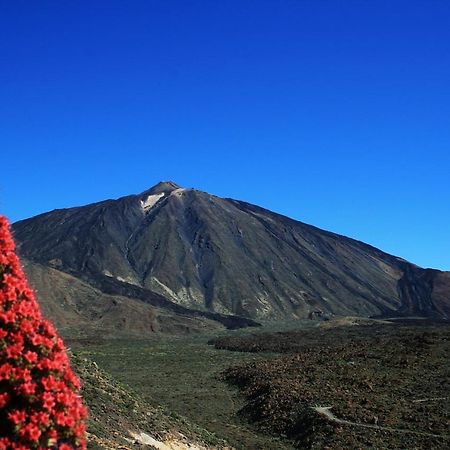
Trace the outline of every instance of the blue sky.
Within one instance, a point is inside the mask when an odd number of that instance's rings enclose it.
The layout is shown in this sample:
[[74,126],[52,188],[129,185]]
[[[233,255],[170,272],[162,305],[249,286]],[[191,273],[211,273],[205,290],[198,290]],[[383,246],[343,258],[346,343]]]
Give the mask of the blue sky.
[[0,145],[2,172],[0,179],[0,211],[14,221],[52,209],[73,206],[140,192],[162,180],[173,180],[181,185],[252,202],[292,217],[364,241],[423,266],[450,270],[450,4],[447,0],[399,1],[242,0],[44,1],[0,1]]

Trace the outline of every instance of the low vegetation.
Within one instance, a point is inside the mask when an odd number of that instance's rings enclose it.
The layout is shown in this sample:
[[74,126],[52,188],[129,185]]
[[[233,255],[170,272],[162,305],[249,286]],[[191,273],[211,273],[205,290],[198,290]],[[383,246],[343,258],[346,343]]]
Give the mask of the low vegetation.
[[[85,387],[84,395],[91,411],[91,419],[87,430],[103,441],[110,435],[115,442],[125,444],[123,440],[115,438],[113,432],[119,430],[140,430],[155,436],[164,436],[165,431],[178,430],[195,442],[201,442],[209,448],[232,447],[239,450],[288,450],[293,448],[289,441],[259,432],[255,427],[242,420],[237,413],[245,405],[239,392],[220,380],[220,373],[232,365],[266,359],[268,355],[256,355],[232,352],[221,352],[206,343],[211,335],[193,335],[181,338],[161,336],[151,340],[124,339],[103,341],[81,340],[69,340],[71,348],[79,356],[75,367],[79,371]],[[116,400],[118,390],[129,392],[130,398],[118,396],[124,400]],[[113,416],[116,409],[121,418],[108,423],[106,418]],[[113,388],[113,398],[103,393]],[[102,374],[100,381],[96,381],[99,370]],[[140,448],[128,443],[127,448]],[[145,416],[144,411],[149,411],[149,415]],[[121,436],[129,437],[122,431]],[[91,365],[90,361],[95,361],[95,366]],[[133,406],[137,401],[138,407]]]
[[153,339],[79,340],[68,341],[75,354],[74,364],[83,381],[85,398],[92,412],[88,427],[91,448],[150,448],[130,439],[132,432],[144,432],[163,442],[173,436],[203,448],[234,448],[238,450],[347,449],[441,449],[449,447],[450,405],[450,328],[449,324],[411,323],[389,323],[353,320],[328,321],[319,327],[312,321],[275,325],[253,330],[226,331],[221,337],[202,334],[179,337],[157,336]]
[[[215,342],[216,348],[245,352],[279,352],[285,356],[238,365],[223,371],[223,379],[242,389],[246,402],[239,413],[262,430],[294,439],[298,448],[325,449],[381,448],[385,449],[416,448],[444,449],[450,445],[450,391],[450,329],[449,325],[399,324],[393,325],[376,324],[369,326],[345,327],[230,337],[219,339]],[[327,418],[326,411],[333,412]]]
[[[206,436],[207,432],[191,425],[181,418],[174,414],[168,415],[163,408],[148,403],[136,392],[128,386],[122,384],[99,368],[96,363],[74,353],[71,359],[74,368],[81,378],[83,386],[82,395],[89,407],[88,432],[88,448],[94,450],[122,449],[123,450],[148,449],[149,445],[144,445],[135,438],[143,433],[159,443],[176,442],[180,450],[185,448],[198,449],[205,449],[210,446],[201,438]],[[213,444],[217,448],[225,448],[225,442],[209,438],[209,444]]]

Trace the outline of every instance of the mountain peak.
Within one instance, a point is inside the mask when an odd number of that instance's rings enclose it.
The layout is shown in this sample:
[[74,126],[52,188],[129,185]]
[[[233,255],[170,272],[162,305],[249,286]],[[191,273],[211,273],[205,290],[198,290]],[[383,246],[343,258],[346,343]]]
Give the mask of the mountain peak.
[[172,181],[160,181],[155,185],[142,193],[142,194],[151,195],[169,192],[171,192],[177,189],[178,189],[182,188],[174,182]]
[[74,275],[100,289],[146,302],[151,290],[166,298],[173,311],[182,311],[181,306],[206,311],[268,319],[326,318],[333,314],[382,317],[409,316],[447,319],[450,315],[450,274],[422,269],[368,245],[294,220],[245,202],[232,202],[200,191],[180,189],[175,182],[162,181],[140,195],[128,196],[125,200],[105,202],[67,210],[57,210],[14,224],[14,235],[19,244],[22,257]]

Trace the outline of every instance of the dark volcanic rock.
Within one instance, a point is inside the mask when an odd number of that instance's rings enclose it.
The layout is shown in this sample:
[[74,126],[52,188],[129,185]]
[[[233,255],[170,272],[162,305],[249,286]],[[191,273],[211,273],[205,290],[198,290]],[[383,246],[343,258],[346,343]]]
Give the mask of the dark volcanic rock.
[[257,318],[300,318],[332,314],[368,316],[405,316],[448,317],[450,306],[450,284],[447,273],[420,268],[361,242],[328,232],[244,202],[221,198],[192,189],[183,189],[171,182],[163,182],[140,194],[101,202],[81,207],[53,211],[14,224],[14,231],[22,256],[80,278],[101,290],[141,299],[153,291],[171,301],[166,304],[176,304],[188,309]]

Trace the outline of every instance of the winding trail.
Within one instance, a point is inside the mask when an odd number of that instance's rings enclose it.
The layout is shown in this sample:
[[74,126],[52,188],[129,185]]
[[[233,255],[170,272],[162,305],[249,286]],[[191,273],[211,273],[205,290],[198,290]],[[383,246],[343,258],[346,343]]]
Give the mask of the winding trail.
[[450,397],[433,397],[431,398],[426,398],[414,400],[411,402],[415,403],[430,402],[446,400],[450,398]]
[[378,430],[382,430],[392,432],[402,433],[413,434],[421,436],[433,437],[437,438],[450,439],[450,435],[446,434],[441,435],[430,433],[411,430],[388,427],[369,424],[361,423],[340,419],[335,416],[331,411],[331,406],[323,407],[325,406],[317,406],[311,408],[319,414],[333,422],[340,424],[360,427]]

